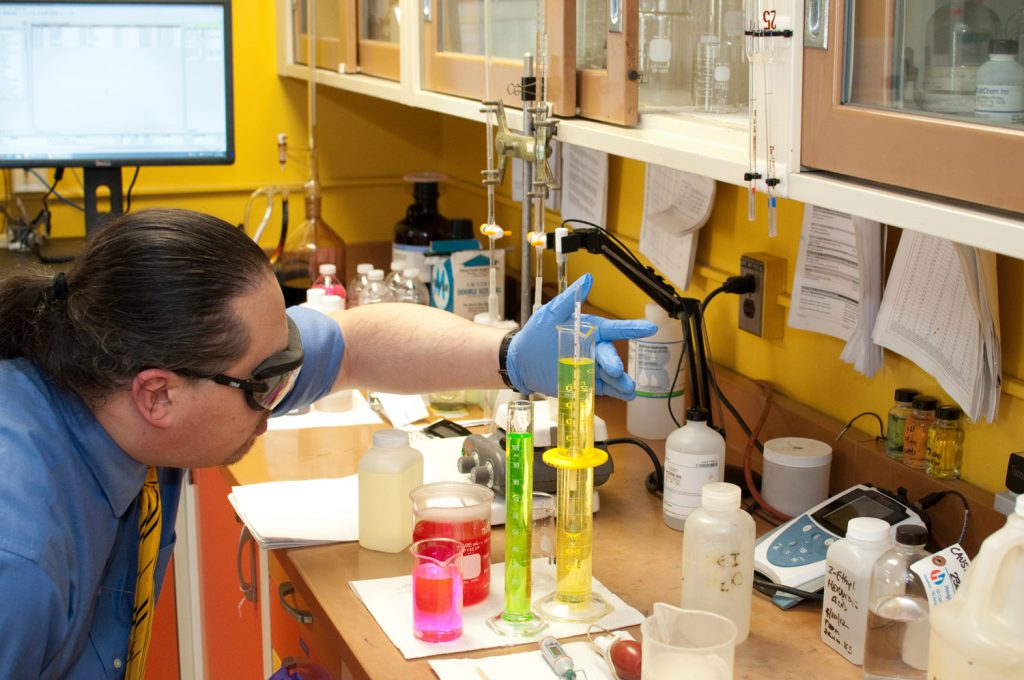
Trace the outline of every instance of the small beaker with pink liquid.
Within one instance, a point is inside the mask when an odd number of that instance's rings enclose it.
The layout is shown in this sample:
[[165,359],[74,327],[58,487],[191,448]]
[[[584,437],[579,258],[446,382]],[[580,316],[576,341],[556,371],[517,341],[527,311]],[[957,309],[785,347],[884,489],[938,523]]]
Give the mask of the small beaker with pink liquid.
[[432,538],[417,541],[408,548],[414,559],[412,574],[413,606],[413,620],[414,636],[428,642],[444,642],[454,640],[462,635],[463,590],[462,561],[464,547],[461,542],[445,538]]

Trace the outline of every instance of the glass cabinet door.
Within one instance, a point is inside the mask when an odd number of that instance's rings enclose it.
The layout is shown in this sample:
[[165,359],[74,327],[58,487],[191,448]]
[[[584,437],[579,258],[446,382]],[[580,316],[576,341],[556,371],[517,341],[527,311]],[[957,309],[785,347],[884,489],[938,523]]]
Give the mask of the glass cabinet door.
[[[316,57],[316,68],[337,72],[354,73],[356,69],[355,14],[355,0],[315,0],[314,8]],[[297,0],[292,3],[293,62],[297,64],[307,64],[309,15],[307,14],[308,0]]]
[[1020,191],[1019,171],[1024,154],[1024,67],[1021,63],[1024,36],[1024,0],[833,0],[826,49],[804,47],[804,95],[802,164],[951,198],[1024,213],[1024,192]]
[[576,59],[578,78],[578,99],[580,115],[586,118],[623,125],[635,125],[638,121],[638,88],[640,79],[638,41],[639,27],[639,0],[578,0],[576,19]]
[[[485,72],[486,52],[484,14],[484,0],[420,0],[422,11],[423,86],[428,90],[477,99],[502,99],[506,105],[519,107],[522,103],[519,90],[523,69],[523,55],[537,53],[537,0],[491,0],[491,58],[490,73]],[[575,111],[575,80],[565,77],[566,49],[567,45],[565,11],[571,0],[547,0],[548,74],[547,97],[556,115],[573,115]]]
[[359,69],[363,73],[399,81],[400,69],[399,65],[400,9],[400,0],[360,0],[359,11],[359,32],[358,51]]

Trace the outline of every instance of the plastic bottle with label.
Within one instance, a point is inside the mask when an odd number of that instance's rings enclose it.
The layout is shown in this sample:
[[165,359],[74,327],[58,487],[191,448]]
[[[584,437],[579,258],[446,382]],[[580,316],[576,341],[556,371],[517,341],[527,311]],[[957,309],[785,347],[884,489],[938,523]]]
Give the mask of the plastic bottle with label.
[[687,414],[686,424],[672,432],[666,440],[665,449],[663,504],[663,521],[671,528],[682,531],[687,518],[701,503],[702,488],[710,482],[723,482],[724,476],[725,442],[721,435],[707,425],[708,413],[705,408],[693,408]]
[[931,631],[928,662],[929,680],[1004,680],[1024,677],[1024,609],[1021,605],[1020,589],[1024,570],[1024,495],[1016,499],[1015,512],[1010,515],[1005,525],[984,540],[977,555],[968,568],[963,582],[951,600],[934,609],[930,618]]
[[368,275],[375,267],[370,263],[361,263],[357,265],[357,272],[349,284],[347,289],[348,297],[348,308],[359,306],[359,296],[362,289],[368,282]]
[[865,639],[869,606],[869,592],[871,572],[879,557],[891,548],[890,525],[884,520],[872,517],[855,517],[849,521],[845,537],[829,546],[826,555],[825,583],[820,632],[822,641],[853,664],[863,664]]
[[989,44],[989,60],[977,69],[976,80],[975,117],[999,124],[1016,125],[1024,125],[1024,66],[1018,60],[1019,43],[1015,40],[992,40]]
[[408,434],[398,430],[377,430],[373,436],[373,444],[360,459],[357,467],[359,498],[359,542],[361,547],[384,552],[396,553],[402,551],[413,541],[413,518],[412,503],[408,493],[423,483],[423,456],[419,451],[409,446]]
[[928,658],[928,634],[929,602],[923,581],[909,566],[928,555],[924,547],[927,539],[927,529],[918,525],[905,524],[897,526],[895,546],[881,556],[872,569],[870,581],[868,623],[865,639],[864,676],[865,680],[925,680]]
[[657,333],[646,338],[628,341],[628,374],[636,383],[636,398],[627,403],[627,430],[631,435],[651,439],[664,439],[678,427],[673,420],[672,415],[681,420],[684,414],[686,372],[680,360],[684,351],[682,326],[679,320],[673,319],[656,303],[648,303],[645,307],[645,319],[658,325]]
[[925,33],[925,66],[923,86],[923,108],[928,111],[947,114],[972,115],[975,107],[977,69],[986,62],[989,43],[1000,31],[999,16],[981,0],[950,0],[937,8],[927,22]]
[[706,484],[701,491],[701,505],[689,515],[685,523],[682,552],[682,577],[680,606],[684,609],[695,609],[713,612],[730,619],[737,627],[736,645],[742,642],[748,637],[752,602],[753,580],[753,557],[755,538],[755,523],[751,516],[741,508],[741,490],[737,485],[723,482]]

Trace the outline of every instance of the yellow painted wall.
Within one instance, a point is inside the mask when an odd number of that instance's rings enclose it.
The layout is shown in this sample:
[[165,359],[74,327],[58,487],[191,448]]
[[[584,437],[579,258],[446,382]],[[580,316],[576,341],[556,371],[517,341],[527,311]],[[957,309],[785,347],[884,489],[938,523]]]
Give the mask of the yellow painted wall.
[[[392,227],[410,201],[409,187],[400,180],[404,173],[421,170],[442,170],[452,178],[442,189],[441,210],[448,216],[470,216],[478,223],[485,217],[486,201],[478,176],[485,163],[484,126],[349,93],[321,88],[319,118],[325,220],[350,242],[390,239]],[[304,178],[306,84],[276,76],[274,0],[248,0],[234,3],[236,128],[237,163],[230,167],[142,168],[132,206],[172,205],[208,211],[234,223],[240,222],[248,194],[257,187],[284,182],[301,183]],[[908,386],[945,397],[932,378],[906,360],[887,351],[883,372],[868,380],[838,359],[843,344],[833,338],[786,328],[784,339],[765,341],[736,329],[737,306],[734,297],[719,296],[708,310],[707,321],[716,361],[749,377],[770,381],[777,391],[844,421],[863,411],[887,412],[895,387]],[[1009,394],[1004,393],[997,423],[967,425],[964,479],[991,491],[1002,490],[1008,452],[1024,449],[1024,357],[1020,295],[1024,282],[1024,268],[1019,260],[999,258],[1004,373],[1014,379]],[[700,235],[698,271],[736,274],[741,252],[764,251],[786,258],[789,266],[787,293],[796,259],[803,205],[781,200],[778,238],[768,239],[762,204],[759,223],[747,223],[745,195],[740,188],[720,183],[713,216]],[[610,162],[608,225],[637,252],[645,166],[640,163],[613,157]],[[646,297],[601,258],[581,254],[570,259],[572,277],[591,270],[597,277],[590,301],[618,317],[641,316]],[[497,222],[517,232],[521,217],[519,205],[510,202],[507,179],[497,205]],[[62,207],[54,209],[56,233],[75,235],[83,229],[80,215]],[[278,169],[275,139],[278,132],[288,133],[293,149],[285,174]],[[698,274],[686,294],[701,298],[718,284]],[[67,175],[60,188],[71,198],[81,197],[77,184]],[[516,270],[519,256],[514,249],[509,253],[510,268]],[[301,202],[295,202],[292,214],[301,219]],[[870,421],[859,421],[860,428],[873,433]],[[554,264],[549,257],[544,267],[550,278]],[[549,228],[557,225],[558,215],[548,215]]]

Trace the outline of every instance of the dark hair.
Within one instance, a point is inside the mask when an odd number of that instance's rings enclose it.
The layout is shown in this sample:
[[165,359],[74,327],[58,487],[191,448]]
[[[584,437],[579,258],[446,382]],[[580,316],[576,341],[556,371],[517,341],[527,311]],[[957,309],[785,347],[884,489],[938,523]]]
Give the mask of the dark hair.
[[244,232],[215,217],[180,209],[148,209],[121,216],[91,238],[62,282],[41,266],[0,282],[0,358],[25,357],[43,370],[50,379],[87,400],[99,399],[128,385],[138,372],[150,367],[201,374],[216,374],[244,354],[250,341],[242,320],[232,311],[232,300],[257,288],[273,270],[264,253]]

